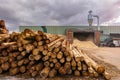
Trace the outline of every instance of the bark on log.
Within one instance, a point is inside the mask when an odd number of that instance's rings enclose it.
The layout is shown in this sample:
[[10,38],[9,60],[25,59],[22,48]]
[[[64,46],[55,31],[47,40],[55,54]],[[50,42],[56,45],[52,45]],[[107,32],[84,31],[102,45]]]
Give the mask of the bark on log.
[[51,67],[46,67],[41,71],[40,76],[43,78],[47,78],[49,74],[50,68]]

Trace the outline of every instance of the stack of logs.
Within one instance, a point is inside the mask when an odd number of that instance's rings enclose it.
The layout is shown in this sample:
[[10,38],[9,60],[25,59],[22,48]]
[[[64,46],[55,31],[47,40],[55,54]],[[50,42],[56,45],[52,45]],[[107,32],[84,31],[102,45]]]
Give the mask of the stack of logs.
[[0,41],[0,74],[3,74],[9,72],[9,75],[25,74],[30,76],[33,77],[39,76],[43,78],[50,77],[54,77],[58,75],[67,75],[84,76],[95,77],[104,76],[106,80],[107,79],[110,79],[110,75],[105,71],[105,67],[98,64],[93,60],[89,57],[87,56],[85,51],[80,49],[80,48],[70,45],[68,41],[66,41],[65,37],[60,35],[56,35],[45,33],[44,33],[41,31],[34,32],[34,31],[27,29],[26,28],[23,32],[19,33],[14,32],[8,36],[4,36]]

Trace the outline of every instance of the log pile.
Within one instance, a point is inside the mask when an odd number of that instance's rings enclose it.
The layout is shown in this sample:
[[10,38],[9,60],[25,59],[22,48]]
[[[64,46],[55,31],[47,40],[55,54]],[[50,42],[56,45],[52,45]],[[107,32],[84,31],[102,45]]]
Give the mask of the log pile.
[[9,75],[25,74],[30,76],[33,77],[39,76],[43,78],[52,77],[54,77],[58,75],[68,75],[83,76],[96,77],[103,76],[107,79],[109,80],[110,78],[109,74],[105,71],[105,67],[98,64],[89,57],[86,54],[84,50],[82,50],[78,47],[72,45],[67,41],[66,40],[64,36],[55,35],[51,34],[44,33],[41,31],[34,32],[34,31],[27,29],[26,28],[23,32],[19,33],[14,32],[8,36],[6,37],[4,36],[0,41],[0,74],[3,74],[9,72]]

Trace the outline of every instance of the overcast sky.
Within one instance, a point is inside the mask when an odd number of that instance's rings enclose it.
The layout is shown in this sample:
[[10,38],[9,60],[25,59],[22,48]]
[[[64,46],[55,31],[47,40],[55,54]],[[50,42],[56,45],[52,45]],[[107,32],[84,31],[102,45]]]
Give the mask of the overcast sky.
[[[77,26],[82,25],[88,25],[87,19],[88,11],[91,10],[93,11],[93,14],[98,15],[99,15],[100,19],[100,24],[120,24],[120,1],[118,0],[0,0],[0,19],[2,19],[6,21],[6,27],[11,31],[17,31],[19,26],[28,26],[32,25],[36,26],[47,25],[73,25]],[[96,18],[94,18],[94,24],[96,24]]]

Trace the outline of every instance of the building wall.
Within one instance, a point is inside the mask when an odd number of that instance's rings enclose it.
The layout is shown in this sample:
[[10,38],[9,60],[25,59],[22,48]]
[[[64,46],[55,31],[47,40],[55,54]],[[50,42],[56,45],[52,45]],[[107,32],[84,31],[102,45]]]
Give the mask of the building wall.
[[[47,30],[48,33],[55,34],[65,34],[65,30],[69,28],[78,29],[84,29],[82,30],[87,29],[88,29],[88,26],[46,26]],[[106,40],[104,39],[108,38],[110,33],[120,33],[120,26],[100,26],[101,31],[103,31],[103,34],[101,36],[101,41]],[[21,26],[20,25],[19,30],[21,33],[24,29],[28,28],[31,29],[35,31],[40,30],[42,30],[41,26]],[[97,26],[93,26],[93,29],[96,30],[97,30]]]

